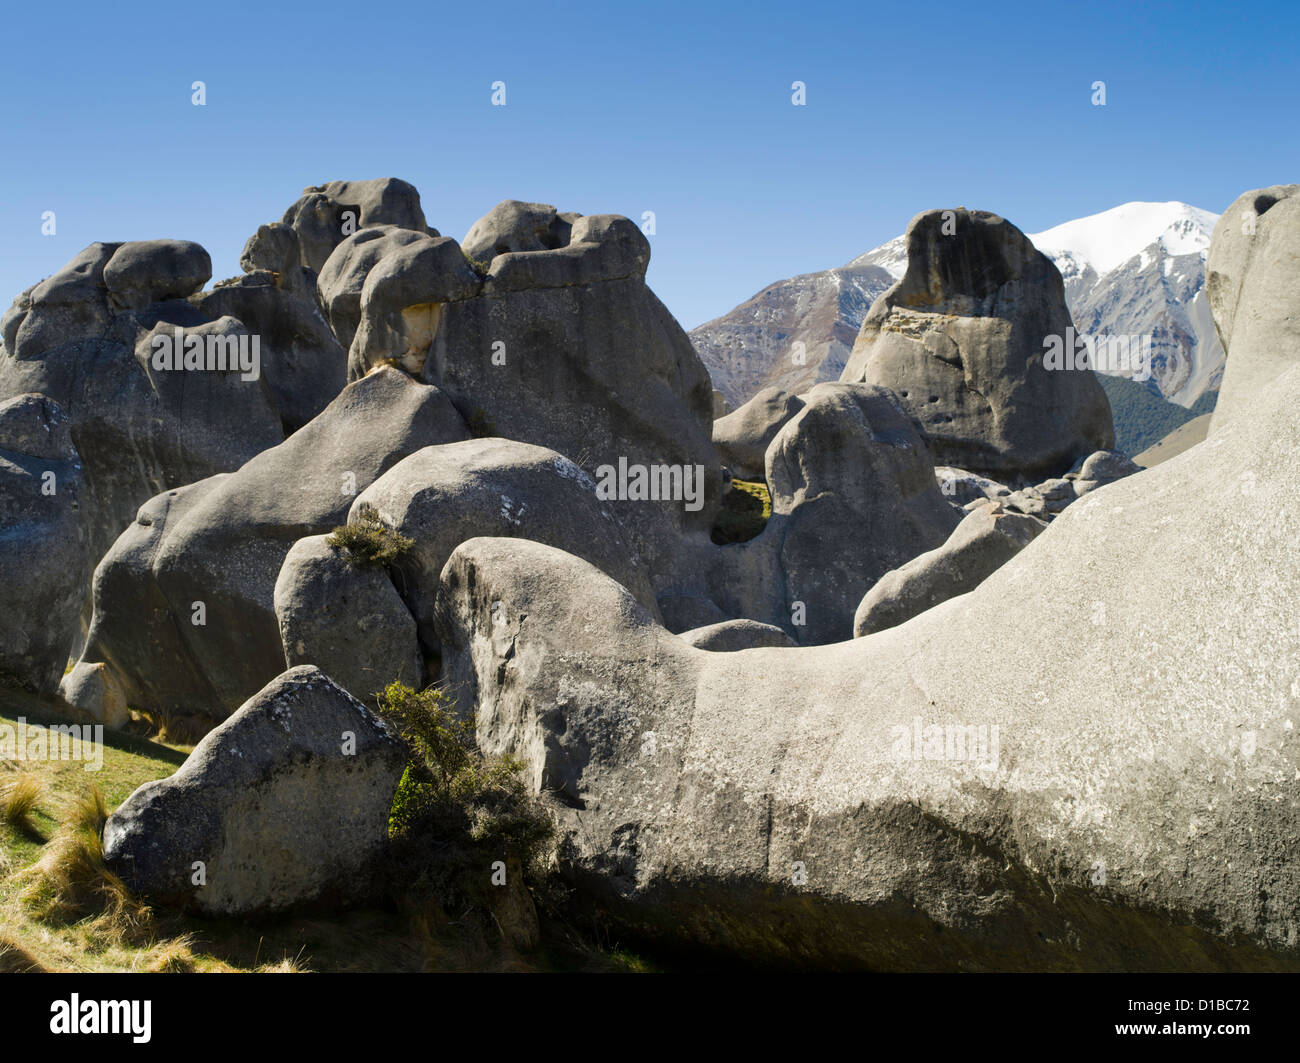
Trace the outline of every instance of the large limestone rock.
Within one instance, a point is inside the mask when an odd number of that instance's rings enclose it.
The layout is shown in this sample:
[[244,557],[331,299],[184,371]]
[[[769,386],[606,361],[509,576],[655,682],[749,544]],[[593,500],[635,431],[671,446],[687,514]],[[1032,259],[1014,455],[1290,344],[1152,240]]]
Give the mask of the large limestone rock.
[[334,248],[360,228],[387,225],[436,234],[428,229],[417,190],[407,182],[393,177],[360,181],[333,181],[323,185],[306,188],[301,198],[286,210],[281,222],[293,230],[298,240],[301,265],[319,274]]
[[449,555],[464,540],[479,536],[508,536],[537,540],[582,556],[629,588],[652,614],[658,616],[648,568],[619,521],[618,502],[603,503],[597,498],[595,482],[573,462],[552,450],[503,439],[485,438],[425,448],[398,463],[357,496],[350,513],[353,520],[366,508],[374,508],[386,526],[414,541],[412,547],[395,565],[394,580],[417,623],[426,654],[433,656],[439,651],[432,618],[439,577]]
[[152,713],[194,715],[219,723],[285,665],[274,608],[274,589],[284,559],[298,538],[327,533],[344,522],[356,495],[407,456],[424,447],[465,438],[465,426],[443,394],[393,369],[382,369],[348,387],[318,418],[280,445],[262,453],[234,473],[210,478],[152,498],[98,567],[94,581],[94,615],[82,662],[111,664],[132,706]]
[[803,399],[773,386],[762,390],[735,411],[715,420],[713,426],[713,440],[721,460],[735,478],[750,481],[763,480],[767,448],[783,426],[803,408]]
[[[198,293],[212,272],[206,251],[187,241],[156,240],[90,246],[51,278],[18,297],[2,322],[5,350],[0,362],[0,400],[35,391],[56,401],[69,417],[72,439],[85,465],[85,494],[92,568],[131,521],[140,505],[159,493],[236,469],[317,413],[342,388],[345,356],[329,332],[311,294],[277,286],[277,275],[264,271],[204,295]],[[203,368],[166,367],[160,344],[199,344]],[[226,354],[228,367],[242,348],[250,364],[257,349],[256,372],[207,368],[207,352]]]
[[[833,646],[707,654],[665,634],[624,590],[578,559],[518,541],[470,540],[447,563],[437,612],[449,676],[457,677],[485,748],[521,755],[536,786],[551,788],[562,830],[560,870],[616,924],[640,934],[775,962],[895,970],[1300,970],[1300,866],[1294,858],[1299,801],[1300,628],[1287,621],[1300,590],[1293,545],[1299,531],[1300,365],[1268,377],[1247,417],[1226,418],[1201,446],[1079,498],[1026,548],[974,589],[887,631]],[[1271,355],[1262,321],[1249,346],[1232,333],[1226,374]],[[1272,310],[1277,335],[1299,310],[1295,286]],[[1300,223],[1290,221],[1269,240],[1300,248]],[[1267,497],[1271,519],[1225,498]]]
[[330,325],[341,344],[349,349],[361,321],[361,296],[369,272],[384,257],[406,245],[432,239],[425,233],[389,225],[380,225],[361,229],[338,244],[323,265],[318,280],[319,297],[328,317]]
[[730,615],[779,625],[805,645],[838,641],[851,636],[854,612],[865,593],[886,572],[943,543],[961,518],[940,492],[927,448],[893,395],[882,388],[827,382],[809,391],[803,409],[782,428],[768,448],[766,478],[772,494],[772,515],[761,535],[745,544],[721,549],[711,588],[714,600]]
[[141,786],[108,819],[102,836],[106,863],[132,888],[151,901],[216,917],[273,913],[309,903],[343,902],[364,899],[387,843],[388,814],[407,757],[406,747],[389,726],[314,667],[295,667],[274,678],[218,729],[207,735],[173,776]]
[[361,565],[344,550],[330,545],[328,536],[311,536],[298,541],[287,555],[274,587],[274,605],[287,666],[314,664],[329,669],[331,678],[351,695],[366,702],[395,679],[419,690],[426,684],[414,617],[408,611],[383,565]]
[[1229,355],[1240,350],[1230,375],[1226,372],[1211,422],[1211,435],[1234,417],[1257,416],[1259,399],[1272,380],[1300,359],[1300,322],[1295,315],[1278,314],[1278,308],[1293,304],[1298,255],[1294,234],[1300,210],[1300,184],[1273,186],[1244,193],[1221,215],[1215,227],[1206,264],[1206,290],[1220,340]]
[[974,510],[965,517],[942,546],[920,555],[881,578],[863,598],[855,614],[853,636],[860,637],[896,626],[949,599],[970,591],[1029,544],[1045,526],[1042,522],[1029,516],[1008,511],[1000,503],[990,503]]
[[1044,366],[1045,340],[1059,336],[1063,344],[1074,334],[1059,271],[1015,226],[990,212],[959,210],[923,212],[911,221],[906,236],[908,263],[905,275],[875,302],[864,321],[840,380],[880,385],[894,390],[926,437],[937,463],[974,471],[1002,481],[1032,482],[1065,473],[1079,457],[1114,445],[1109,403],[1090,369],[1050,370]]
[[0,684],[14,684],[42,694],[56,691],[77,634],[79,613],[88,574],[88,540],[82,465],[72,442],[68,418],[58,405],[44,396],[29,394],[0,403]]
[[661,549],[659,526],[703,534],[711,527],[720,497],[720,468],[711,438],[713,387],[685,332],[644,283],[650,243],[633,222],[620,216],[558,214],[552,207],[506,202],[474,225],[463,248],[485,272],[481,296],[447,303],[424,370],[425,379],[441,387],[481,434],[501,436],[557,450],[591,474],[620,463],[700,468],[704,479],[704,505],[688,510],[680,500],[629,503],[646,513],[634,523],[645,530],[644,550]]

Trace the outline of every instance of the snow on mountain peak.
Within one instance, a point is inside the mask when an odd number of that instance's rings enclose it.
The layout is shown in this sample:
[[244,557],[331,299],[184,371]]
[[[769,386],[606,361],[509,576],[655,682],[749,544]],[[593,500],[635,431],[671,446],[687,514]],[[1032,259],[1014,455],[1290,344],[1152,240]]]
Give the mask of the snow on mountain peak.
[[1206,251],[1218,215],[1177,201],[1160,203],[1130,202],[1100,213],[1067,222],[1040,233],[1027,235],[1038,249],[1053,258],[1069,253],[1073,259],[1089,264],[1099,276],[1108,273],[1159,240],[1167,255],[1174,256]]

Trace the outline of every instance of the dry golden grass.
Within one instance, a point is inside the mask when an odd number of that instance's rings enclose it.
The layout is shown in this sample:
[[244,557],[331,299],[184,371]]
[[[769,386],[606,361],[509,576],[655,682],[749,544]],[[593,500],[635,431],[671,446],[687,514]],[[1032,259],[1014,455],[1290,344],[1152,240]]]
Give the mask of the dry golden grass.
[[0,820],[16,829],[29,831],[33,829],[30,817],[44,789],[44,783],[34,776],[23,772],[0,789]]
[[73,802],[62,827],[45,847],[39,860],[19,874],[19,899],[39,922],[67,925],[89,919],[99,937],[108,942],[143,942],[152,937],[152,914],[147,906],[135,899],[120,878],[105,866],[100,833],[107,816],[104,796],[97,786],[92,786]]
[[25,973],[46,973],[46,968],[29,952],[19,944],[4,936],[0,936],[0,974]]

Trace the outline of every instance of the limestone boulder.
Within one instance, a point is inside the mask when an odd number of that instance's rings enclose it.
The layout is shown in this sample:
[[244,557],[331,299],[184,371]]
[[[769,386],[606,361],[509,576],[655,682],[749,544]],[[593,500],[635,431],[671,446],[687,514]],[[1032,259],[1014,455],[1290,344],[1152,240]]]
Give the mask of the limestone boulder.
[[244,916],[274,913],[306,905],[338,904],[366,899],[386,848],[390,805],[409,754],[394,730],[315,667],[290,668],[261,689],[221,726],[207,735],[173,776],[141,786],[109,818],[102,833],[105,862],[134,890],[152,902],[212,916]]
[[882,577],[863,598],[855,614],[853,636],[857,638],[897,626],[947,600],[972,591],[989,576],[1028,545],[1045,527],[1044,523],[1031,517],[1005,509],[1000,503],[991,502],[974,510],[965,517],[942,546],[920,555]]
[[804,399],[775,387],[770,387],[762,390],[736,410],[713,421],[713,439],[720,459],[735,478],[748,481],[762,481],[764,474],[767,448],[783,426],[804,407]]
[[57,688],[77,636],[79,615],[88,573],[89,551],[83,468],[72,441],[69,418],[57,404],[43,395],[27,394],[0,403],[0,683],[51,695]]
[[273,594],[285,557],[300,538],[326,534],[346,522],[348,510],[360,492],[407,456],[426,446],[463,439],[466,428],[444,395],[394,369],[382,369],[347,387],[321,415],[281,444],[257,456],[234,473],[212,477],[150,499],[97,568],[94,581],[94,613],[82,663],[109,663],[134,707],[157,715],[186,713],[220,723],[285,665]]
[[985,211],[930,210],[914,217],[905,234],[908,262],[904,276],[876,300],[864,321],[840,380],[884,386],[894,391],[924,435],[938,464],[956,466],[1006,482],[1028,483],[1063,474],[1081,457],[1114,444],[1109,402],[1090,368],[1049,368],[1044,359],[1054,338],[1064,346],[1075,336],[1059,270],[1012,223]]
[[330,677],[349,694],[367,703],[390,682],[399,681],[420,690],[425,684],[425,669],[419,647],[415,619],[404,604],[384,566],[360,563],[345,550],[331,545],[328,536],[311,536],[298,541],[287,554],[275,585],[273,602],[287,667],[313,664],[330,670]]

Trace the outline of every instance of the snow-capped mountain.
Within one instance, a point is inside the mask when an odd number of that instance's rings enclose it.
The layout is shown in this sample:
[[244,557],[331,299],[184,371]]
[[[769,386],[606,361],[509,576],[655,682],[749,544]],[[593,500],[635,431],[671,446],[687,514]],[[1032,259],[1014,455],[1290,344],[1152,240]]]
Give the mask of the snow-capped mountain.
[[[1151,335],[1153,378],[1148,385],[1171,401],[1190,407],[1205,390],[1218,387],[1225,358],[1210,317],[1204,289],[1204,261],[1217,215],[1185,204],[1134,202],[1029,235],[1034,244],[1054,261],[1062,273],[1068,304],[1080,332],[1096,335]],[[862,321],[873,300],[905,272],[904,238],[900,236],[836,269],[797,276],[771,285],[727,314],[694,329],[690,336],[719,389],[733,409],[766,385],[801,392],[821,381],[838,379]]]

